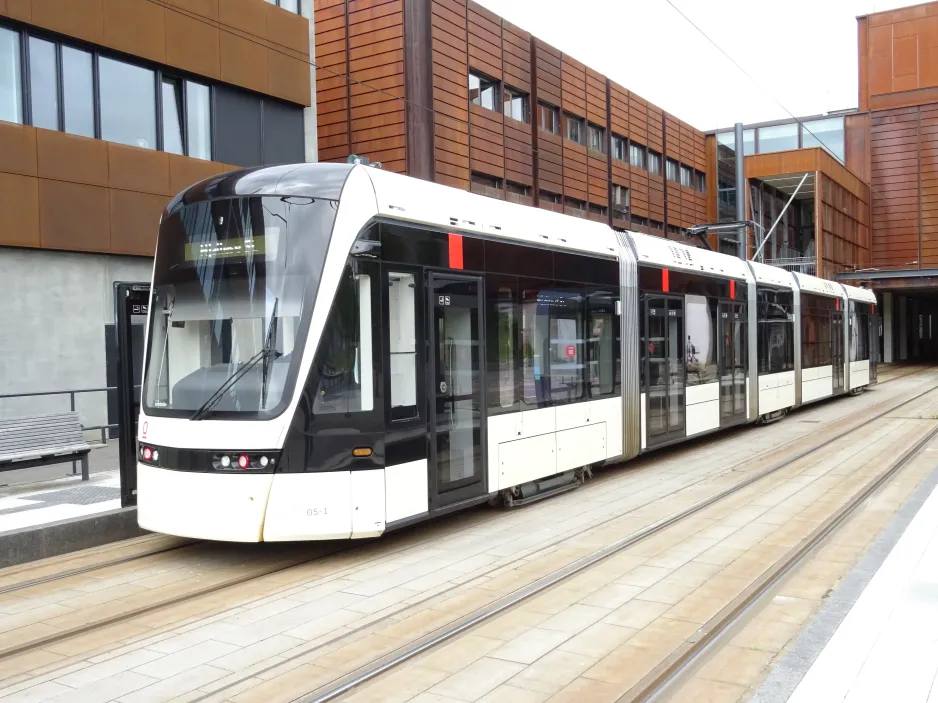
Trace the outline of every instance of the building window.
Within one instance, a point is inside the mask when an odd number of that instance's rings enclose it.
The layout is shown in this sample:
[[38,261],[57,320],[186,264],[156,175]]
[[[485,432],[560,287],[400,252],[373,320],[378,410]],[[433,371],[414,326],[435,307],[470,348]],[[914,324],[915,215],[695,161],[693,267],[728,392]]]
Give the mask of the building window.
[[663,232],[663,223],[659,221],[649,219],[647,222],[647,226],[650,230],[659,232]]
[[578,144],[584,144],[585,134],[583,119],[569,114],[565,114],[566,128],[566,137],[568,140]]
[[560,195],[556,193],[545,190],[539,190],[539,201],[543,202],[547,202],[555,204],[560,204],[562,200]]
[[99,61],[101,136],[104,140],[150,149],[157,149],[156,130],[156,100],[153,71],[117,60],[102,57]]
[[471,176],[472,190],[474,192],[494,197],[500,197],[500,192],[502,188],[502,182],[499,178],[485,174],[476,172],[472,172]]
[[[802,147],[807,148],[821,146],[842,162],[844,161],[845,134],[843,116],[804,122],[801,130],[802,138]],[[2,59],[0,59],[0,65],[2,65]]]
[[21,66],[20,37],[18,33],[0,27],[0,120],[5,121],[19,123],[23,121],[22,72]]
[[661,154],[651,150],[648,150],[648,172],[655,175],[661,175]]
[[758,153],[769,153],[787,150],[798,149],[798,133],[799,125],[795,123],[758,128]]
[[612,137],[612,149],[614,158],[621,161],[626,161],[626,138],[613,134]]
[[589,203],[588,210],[591,215],[601,216],[605,217],[607,214],[607,207],[595,204]]
[[646,166],[646,148],[639,144],[632,142],[629,146],[629,164],[635,167],[644,169]]
[[698,191],[702,193],[706,192],[706,177],[704,173],[700,171],[695,171],[696,181],[696,187]]
[[505,86],[503,93],[503,105],[504,115],[518,121],[527,123],[529,119],[528,116],[528,95],[507,86]]
[[588,133],[588,145],[589,149],[594,150],[601,153],[605,153],[606,149],[605,142],[605,132],[604,128],[589,122],[587,129]]
[[468,77],[470,101],[475,104],[487,109],[492,110],[496,110],[496,96],[498,88],[498,82],[492,79],[477,73],[470,72]]
[[183,154],[183,124],[182,111],[183,103],[181,81],[175,78],[164,76],[162,80],[162,111],[163,145],[164,151],[176,154]]
[[564,197],[564,208],[567,213],[576,216],[585,217],[587,212],[587,204],[585,201],[570,197]]
[[208,86],[186,80],[187,146],[187,153],[190,157],[207,160],[212,159],[210,91]]
[[[159,68],[149,68],[67,45],[0,27],[0,120],[28,123],[36,127],[151,149],[157,149],[207,160],[212,158],[211,90],[208,86],[163,73]],[[29,60],[28,81],[20,62],[20,47],[24,41]],[[96,109],[101,117],[96,125]]]
[[553,134],[560,134],[560,118],[558,108],[543,102],[538,102],[538,121],[540,129]]
[[628,218],[630,207],[630,191],[627,187],[613,184],[613,216],[616,218]]
[[526,197],[530,195],[530,188],[529,186],[509,181],[506,181],[505,188],[506,192],[512,194]]
[[667,228],[668,238],[677,238],[679,235],[679,227],[672,225],[668,225]]
[[667,171],[667,179],[672,181],[679,182],[679,170],[678,163],[674,160],[669,158],[666,163]]
[[278,6],[294,14],[300,14],[300,8],[299,6],[300,0],[265,0],[270,4]]
[[64,130],[68,133],[93,138],[95,134],[94,105],[93,55],[89,52],[62,45],[62,79],[64,99]]
[[646,218],[632,214],[631,221],[633,227],[643,227],[647,226],[648,222]]
[[693,170],[686,165],[680,164],[680,182],[682,186],[687,187],[694,187]]

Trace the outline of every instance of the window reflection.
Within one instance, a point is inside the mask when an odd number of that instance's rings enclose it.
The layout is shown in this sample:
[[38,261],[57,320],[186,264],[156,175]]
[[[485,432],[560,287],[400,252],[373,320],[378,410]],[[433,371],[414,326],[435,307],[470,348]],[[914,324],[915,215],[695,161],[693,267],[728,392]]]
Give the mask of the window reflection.
[[186,81],[187,134],[188,140],[188,156],[208,160],[212,159],[211,138],[211,126],[210,93],[208,86]]
[[163,133],[163,150],[175,154],[183,154],[182,121],[182,94],[180,83],[177,79],[164,77],[162,81],[162,111]]
[[826,149],[843,163],[844,157],[844,119],[839,117],[804,122],[802,130],[802,143],[805,148],[821,146]]
[[0,28],[0,120],[18,123],[23,121],[20,54],[20,42],[19,35],[15,32]]
[[759,129],[759,153],[769,153],[787,150],[798,149],[798,123],[790,123],[792,124],[779,125],[767,127],[763,127]]
[[156,149],[156,110],[153,71],[108,58],[101,57],[99,61],[101,125],[101,137],[106,140],[149,149]]
[[87,137],[95,137],[94,114],[94,93],[92,59],[91,53],[62,45],[62,77],[64,97],[64,128],[66,132]]
[[30,36],[29,41],[29,75],[32,124],[41,128],[55,130],[59,130],[57,84],[58,86],[56,51],[54,43]]

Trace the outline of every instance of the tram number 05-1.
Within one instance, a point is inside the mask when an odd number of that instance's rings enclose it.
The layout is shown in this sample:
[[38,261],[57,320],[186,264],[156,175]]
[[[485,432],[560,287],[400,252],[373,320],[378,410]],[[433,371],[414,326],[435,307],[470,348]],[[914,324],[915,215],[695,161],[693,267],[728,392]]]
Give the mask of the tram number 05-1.
[[327,508],[323,507],[321,508],[309,508],[306,512],[308,517],[317,517],[321,515],[327,515],[328,513]]

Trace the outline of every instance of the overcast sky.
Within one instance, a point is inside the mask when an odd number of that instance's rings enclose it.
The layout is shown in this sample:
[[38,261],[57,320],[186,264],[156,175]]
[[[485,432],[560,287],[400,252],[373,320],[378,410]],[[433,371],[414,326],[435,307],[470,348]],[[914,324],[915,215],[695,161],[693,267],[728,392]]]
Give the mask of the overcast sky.
[[476,0],[484,6],[703,131],[732,125],[737,121],[748,123],[787,118],[786,108],[798,117],[857,107],[857,15],[914,4],[912,0],[670,0],[762,86],[753,83],[665,0]]

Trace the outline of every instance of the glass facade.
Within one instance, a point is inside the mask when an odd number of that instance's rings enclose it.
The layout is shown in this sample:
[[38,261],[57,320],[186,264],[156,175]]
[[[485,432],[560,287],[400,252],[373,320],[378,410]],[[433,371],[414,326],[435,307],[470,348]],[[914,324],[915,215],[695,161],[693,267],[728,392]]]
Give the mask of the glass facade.
[[63,45],[62,50],[62,79],[64,98],[64,130],[69,133],[87,137],[95,137],[94,100],[93,59],[91,53]]
[[29,45],[31,120],[34,126],[55,130],[59,129],[58,79],[56,47],[54,43],[30,36]]
[[793,150],[798,148],[798,126],[795,122],[790,124],[780,125],[759,128],[759,134],[758,149],[759,153],[769,153],[788,150]]
[[820,146],[826,149],[843,163],[845,156],[845,136],[844,119],[839,117],[804,122],[802,129],[802,143],[805,148]]
[[20,61],[20,37],[18,33],[0,27],[0,120],[18,123],[23,121],[22,81]]
[[102,57],[99,61],[101,128],[101,139],[148,149],[157,149],[155,77],[153,71],[117,60]]

